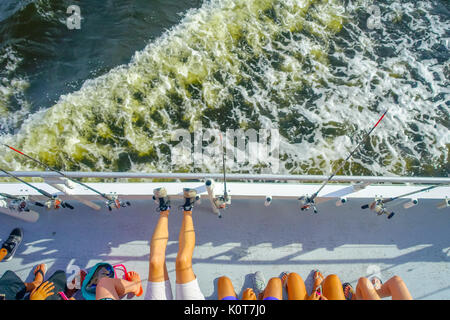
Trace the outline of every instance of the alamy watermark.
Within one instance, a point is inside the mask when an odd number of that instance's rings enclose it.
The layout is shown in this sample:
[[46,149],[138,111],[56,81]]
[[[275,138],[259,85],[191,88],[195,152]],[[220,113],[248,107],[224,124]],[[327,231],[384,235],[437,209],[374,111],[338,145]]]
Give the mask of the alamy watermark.
[[71,30],[77,29],[77,30],[81,29],[81,10],[79,6],[77,5],[70,5],[67,9],[66,13],[71,15],[66,19],[66,24],[68,29]]
[[173,132],[171,139],[172,142],[179,142],[171,149],[171,162],[172,166],[202,168],[209,167],[222,168],[224,158],[226,169],[231,171],[240,169],[246,166],[253,168],[258,167],[262,168],[265,173],[278,173],[280,167],[279,162],[280,138],[278,129],[249,129],[245,130],[241,129],[227,129],[225,133],[217,129],[203,129],[199,124],[192,133],[185,129],[178,129]]
[[371,30],[375,29],[379,29],[382,27],[381,18],[381,12],[380,8],[376,5],[371,5],[368,9],[368,14],[369,12],[370,16],[367,20],[367,28]]

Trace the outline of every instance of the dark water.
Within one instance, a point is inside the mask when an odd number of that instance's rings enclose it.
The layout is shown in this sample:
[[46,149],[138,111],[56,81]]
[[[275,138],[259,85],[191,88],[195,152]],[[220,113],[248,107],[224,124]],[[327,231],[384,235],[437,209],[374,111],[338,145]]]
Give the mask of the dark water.
[[[18,93],[18,98],[24,99],[32,104],[32,112],[38,109],[45,109],[52,106],[61,95],[78,90],[85,80],[107,73],[111,68],[129,62],[135,52],[143,49],[148,42],[158,37],[166,30],[179,23],[184,13],[191,8],[197,8],[202,4],[202,0],[93,0],[77,1],[73,0],[43,1],[31,1],[1,0],[0,5],[0,53],[8,48],[12,49],[16,57],[23,59],[14,72],[15,77],[28,79],[29,87],[25,92]],[[70,15],[66,11],[70,5],[78,5],[81,10],[81,29],[70,29],[65,26],[66,20]],[[12,97],[10,108],[19,108],[17,100]]]
[[[125,171],[190,171],[189,167],[173,167],[170,162],[172,143],[169,135],[178,128],[191,129],[197,120],[205,127],[258,130],[269,125],[278,130],[281,138],[279,173],[308,174],[329,174],[343,160],[385,109],[390,109],[387,117],[340,174],[447,176],[450,172],[449,158],[450,154],[450,2],[445,0],[419,1],[355,1],[269,0],[153,1],[47,0],[33,1],[1,0],[0,5],[0,131],[2,140],[15,145],[45,162],[66,170]],[[68,5],[78,5],[81,9],[81,30],[69,30],[66,25]],[[0,164],[11,169],[36,169],[31,164],[6,153]],[[369,27],[368,21],[376,15],[372,7],[374,3],[380,8],[381,24],[376,28]],[[246,163],[233,172],[257,172],[267,164],[250,165]],[[197,170],[218,171],[220,167],[201,167]]]

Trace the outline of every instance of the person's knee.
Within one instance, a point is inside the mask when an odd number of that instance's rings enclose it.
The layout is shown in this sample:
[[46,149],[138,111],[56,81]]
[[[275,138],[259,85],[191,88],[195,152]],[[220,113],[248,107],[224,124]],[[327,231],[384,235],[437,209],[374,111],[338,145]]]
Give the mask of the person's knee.
[[268,286],[276,287],[280,287],[280,288],[282,287],[282,283],[280,278],[276,277],[274,277],[270,279],[268,283]]
[[176,269],[178,270],[182,270],[187,269],[192,267],[192,260],[190,256],[183,254],[181,254],[177,256],[176,261]]
[[339,281],[340,283],[340,278],[335,274],[331,274],[327,276],[324,280],[328,282],[328,281],[337,282]]
[[292,272],[288,274],[288,281],[293,281],[291,280],[298,281],[303,281],[302,277],[298,274],[294,272]]
[[163,256],[152,256],[150,259],[150,268],[153,270],[163,269],[164,267],[165,260]]
[[369,279],[365,277],[360,277],[357,284],[358,286],[370,288],[373,287],[373,286]]
[[392,277],[389,281],[391,281],[392,282],[401,285],[399,284],[404,284],[404,282],[402,278],[400,276],[396,275]]
[[223,276],[218,279],[218,286],[221,287],[226,285],[231,284],[231,280],[227,276]]

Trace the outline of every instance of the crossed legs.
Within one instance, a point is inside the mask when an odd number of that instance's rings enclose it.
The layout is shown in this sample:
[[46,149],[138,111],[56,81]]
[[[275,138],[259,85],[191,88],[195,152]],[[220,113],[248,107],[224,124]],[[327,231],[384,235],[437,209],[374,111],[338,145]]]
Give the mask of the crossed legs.
[[[280,278],[271,278],[268,283],[264,291],[260,297],[257,296],[252,288],[248,288],[244,291],[242,296],[242,300],[254,300],[270,298],[274,298],[282,301],[282,284]],[[225,276],[221,276],[218,281],[218,299],[221,300],[226,297],[233,297],[237,299],[237,296],[234,290],[231,280]]]
[[380,300],[381,298],[390,297],[394,300],[412,300],[412,297],[403,280],[399,276],[394,276],[384,283],[385,284],[380,284],[377,289],[370,280],[364,277],[360,278],[357,285],[355,294],[352,297],[353,300]]
[[[329,300],[345,300],[344,293],[342,289],[342,284],[338,276],[333,274],[328,276],[324,279],[324,278],[320,271],[316,271],[314,275],[314,283],[313,287],[312,294],[322,285],[322,293],[325,298]],[[288,300],[305,300],[309,299],[305,284],[301,276],[294,272],[292,272],[287,275],[286,283],[286,287],[288,295]]]

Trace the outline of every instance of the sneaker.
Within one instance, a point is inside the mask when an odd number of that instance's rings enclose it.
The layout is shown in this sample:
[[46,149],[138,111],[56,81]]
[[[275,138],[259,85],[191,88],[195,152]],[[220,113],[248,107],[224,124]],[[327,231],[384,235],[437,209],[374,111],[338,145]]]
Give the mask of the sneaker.
[[163,211],[169,210],[170,208],[170,202],[168,198],[166,189],[162,187],[153,190],[154,196],[153,194],[153,199],[157,202],[159,206],[157,210],[160,212]]
[[263,293],[265,289],[265,279],[262,273],[263,272],[258,271],[254,273],[252,278],[253,282],[253,289],[255,293],[255,295],[259,298]]
[[10,234],[8,238],[2,245],[2,250],[3,248],[7,250],[7,253],[3,260],[8,261],[12,259],[18,247],[22,241],[23,237],[23,230],[20,228],[15,228]]
[[182,205],[183,210],[186,211],[191,211],[193,207],[195,202],[201,198],[197,195],[197,191],[195,189],[185,188],[183,190],[183,195],[185,199],[185,201],[184,205]]

